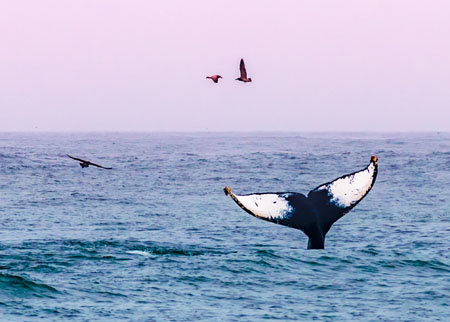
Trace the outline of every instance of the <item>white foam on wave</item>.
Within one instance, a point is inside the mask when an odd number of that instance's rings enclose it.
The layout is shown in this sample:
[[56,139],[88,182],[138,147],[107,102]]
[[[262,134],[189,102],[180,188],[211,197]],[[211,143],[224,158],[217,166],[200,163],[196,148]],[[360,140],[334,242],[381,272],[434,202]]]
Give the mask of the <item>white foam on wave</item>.
[[132,254],[144,256],[150,256],[151,254],[145,251],[133,250],[131,251],[127,251],[128,254]]

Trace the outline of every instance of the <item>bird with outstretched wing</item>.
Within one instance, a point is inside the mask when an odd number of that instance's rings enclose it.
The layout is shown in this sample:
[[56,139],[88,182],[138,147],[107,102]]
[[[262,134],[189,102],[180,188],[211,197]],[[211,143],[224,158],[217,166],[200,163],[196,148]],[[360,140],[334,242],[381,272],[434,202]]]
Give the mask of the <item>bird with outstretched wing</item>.
[[247,82],[252,82],[252,79],[247,77],[247,73],[244,61],[241,57],[240,64],[240,77],[235,79],[246,83]]
[[72,156],[67,154],[68,157],[74,160],[79,161],[80,161],[80,165],[82,168],[86,168],[90,166],[91,165],[100,168],[104,169],[108,169],[109,170],[113,168],[109,167],[105,167],[87,160],[82,159],[75,157]]
[[221,75],[214,75],[210,76],[207,76],[206,79],[211,79],[214,83],[218,83],[219,79],[223,78],[222,77]]

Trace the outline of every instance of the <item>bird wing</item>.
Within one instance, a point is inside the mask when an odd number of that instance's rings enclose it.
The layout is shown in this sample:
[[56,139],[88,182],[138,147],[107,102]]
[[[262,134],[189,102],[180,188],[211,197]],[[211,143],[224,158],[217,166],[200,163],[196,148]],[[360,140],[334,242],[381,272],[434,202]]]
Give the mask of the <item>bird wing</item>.
[[247,79],[245,78],[247,78],[247,74],[245,64],[243,59],[241,59],[240,62],[240,70],[241,78]]
[[89,165],[95,166],[100,168],[107,169],[113,169],[110,167],[105,167],[95,163],[89,162]]
[[354,207],[366,196],[373,186],[375,182],[377,174],[377,159],[372,159],[368,166],[362,170],[342,176],[330,182],[321,185],[312,190],[308,194],[308,198],[311,202],[317,213],[323,226],[324,233],[326,233],[332,224],[348,212]]
[[283,193],[259,193],[243,195],[234,195],[229,187],[225,187],[224,191],[226,195],[229,195],[243,210],[252,215],[261,219],[285,225],[289,225],[286,222],[291,218],[294,209],[289,199],[293,196],[298,194],[289,192]]
[[74,157],[67,154],[66,154],[68,157],[74,160],[77,160],[78,161],[90,163],[89,161]]

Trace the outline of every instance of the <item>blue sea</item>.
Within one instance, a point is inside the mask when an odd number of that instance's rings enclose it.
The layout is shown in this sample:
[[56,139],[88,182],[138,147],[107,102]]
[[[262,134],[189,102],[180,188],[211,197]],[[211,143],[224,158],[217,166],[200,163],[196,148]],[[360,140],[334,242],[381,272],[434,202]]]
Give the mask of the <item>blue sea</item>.
[[[85,133],[0,133],[0,321],[64,320],[77,321],[270,321],[274,320],[367,321],[450,321],[450,133]],[[324,250],[307,250],[307,237],[301,231],[260,220],[247,214],[222,192],[226,184],[237,194],[258,192],[291,191],[304,193],[339,176],[364,168],[373,154],[379,156],[379,173],[373,189],[360,204],[333,225],[327,236]],[[78,156],[114,169],[108,170],[91,167],[83,169],[65,154]]]

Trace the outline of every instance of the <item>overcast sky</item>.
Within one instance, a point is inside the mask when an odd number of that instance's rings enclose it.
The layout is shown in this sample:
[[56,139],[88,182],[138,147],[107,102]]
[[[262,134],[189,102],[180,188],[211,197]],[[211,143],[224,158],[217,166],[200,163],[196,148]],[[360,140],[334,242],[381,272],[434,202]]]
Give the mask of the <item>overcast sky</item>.
[[[450,1],[401,0],[309,1],[244,1],[176,1],[54,0],[26,1],[17,0],[0,2],[0,131],[22,130],[61,131],[375,131],[450,131]],[[238,66],[241,56],[245,60],[252,83],[244,83],[233,80],[239,76]],[[218,73],[224,77],[219,84],[214,84],[204,76]]]

